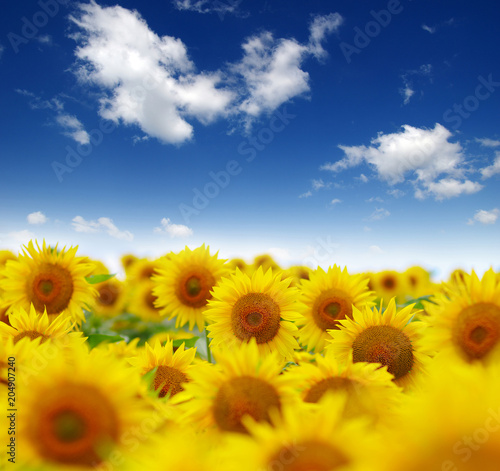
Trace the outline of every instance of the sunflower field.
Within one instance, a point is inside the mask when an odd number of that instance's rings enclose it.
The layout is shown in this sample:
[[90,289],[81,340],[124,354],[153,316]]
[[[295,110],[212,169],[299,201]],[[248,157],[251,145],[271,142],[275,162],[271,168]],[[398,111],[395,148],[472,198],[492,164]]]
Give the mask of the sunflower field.
[[481,275],[456,269],[445,283],[435,283],[427,270],[416,265],[403,272],[350,273],[347,267],[310,268],[303,266],[281,267],[265,253],[249,264],[240,259],[224,260],[206,246],[169,253],[153,261],[126,254],[121,260],[126,277],[119,279],[100,262],[77,253],[77,247],[63,248],[32,241],[17,254],[0,250],[0,381],[2,408],[2,448],[1,469],[30,471],[137,470],[231,471],[499,471],[500,463],[500,274],[491,269]]

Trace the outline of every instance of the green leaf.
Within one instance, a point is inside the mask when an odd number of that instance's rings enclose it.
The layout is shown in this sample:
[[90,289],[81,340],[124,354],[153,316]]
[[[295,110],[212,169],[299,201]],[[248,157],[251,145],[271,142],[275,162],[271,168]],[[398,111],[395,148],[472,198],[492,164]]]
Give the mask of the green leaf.
[[185,339],[177,339],[173,341],[173,347],[179,347],[184,343],[186,349],[191,348],[193,348],[199,337],[191,337],[193,338]]
[[115,274],[100,274],[96,275],[92,275],[85,277],[86,281],[90,284],[95,284],[103,282],[108,280],[117,275]]
[[92,334],[88,336],[88,342],[91,349],[95,347],[99,344],[103,342],[114,343],[120,341],[125,340],[125,338],[119,335],[94,334]]

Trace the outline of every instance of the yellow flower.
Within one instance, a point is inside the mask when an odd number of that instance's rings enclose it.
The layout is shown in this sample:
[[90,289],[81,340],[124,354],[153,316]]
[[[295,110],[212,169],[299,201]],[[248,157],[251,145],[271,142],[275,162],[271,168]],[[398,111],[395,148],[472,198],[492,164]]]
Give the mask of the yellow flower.
[[172,401],[184,410],[183,419],[190,423],[195,424],[201,429],[216,429],[220,431],[245,433],[246,429],[242,422],[242,418],[248,415],[259,421],[268,421],[270,410],[274,408],[280,410],[283,404],[295,400],[293,384],[287,376],[281,373],[283,364],[275,354],[260,356],[255,339],[233,350],[223,349],[214,349],[214,354],[217,364],[204,363],[196,366],[191,373],[192,380],[184,385],[185,390],[174,397]]
[[403,275],[406,279],[406,285],[408,286],[408,290],[407,294],[412,298],[416,298],[434,293],[435,287],[431,281],[431,276],[429,272],[423,268],[419,266],[413,266],[404,271]]
[[129,298],[128,311],[133,314],[145,321],[160,322],[165,319],[161,314],[161,309],[156,305],[157,299],[156,295],[154,293],[155,286],[152,281],[143,281],[135,286],[134,288],[129,291]]
[[128,453],[124,437],[130,437],[132,430],[142,425],[145,409],[140,400],[142,389],[139,376],[132,369],[100,349],[94,349],[89,354],[85,347],[74,347],[64,356],[56,356],[35,377],[19,378],[19,395],[22,399],[22,406],[19,410],[18,433],[20,437],[18,459],[25,466],[20,469],[35,469],[37,465],[53,466],[60,470],[75,470],[93,469],[107,459],[114,452],[122,457]]
[[394,384],[393,377],[385,367],[381,368],[379,364],[362,362],[354,363],[339,363],[330,351],[324,357],[318,354],[314,355],[316,362],[312,363],[306,362],[297,367],[291,368],[287,374],[295,377],[303,401],[310,403],[317,403],[324,398],[327,392],[347,394],[347,400],[345,404],[344,416],[348,418],[363,415],[373,418],[373,423],[382,422],[390,425],[394,418],[396,409],[401,400],[401,389]]
[[343,362],[347,361],[377,363],[387,367],[388,372],[392,374],[397,385],[406,389],[412,387],[424,370],[429,358],[426,351],[422,345],[422,338],[425,327],[419,322],[410,322],[416,313],[413,309],[414,304],[397,311],[394,297],[389,302],[384,312],[381,305],[379,310],[366,308],[362,311],[353,308],[353,319],[347,318],[339,323],[343,326],[338,330],[330,330],[329,332],[332,338],[331,343],[327,346],[327,350],[333,352],[339,361]]
[[0,322],[0,338],[5,341],[9,338],[13,339],[14,344],[27,336],[31,341],[41,337],[41,343],[48,341],[57,341],[67,337],[71,340],[82,343],[86,340],[82,336],[82,332],[72,332],[75,323],[65,316],[57,316],[54,320],[50,321],[46,311],[39,315],[32,304],[28,313],[22,308],[14,311],[9,315],[10,325]]
[[209,249],[203,245],[192,251],[187,247],[178,254],[172,253],[160,261],[160,267],[153,279],[155,286],[152,293],[157,297],[156,306],[160,308],[162,315],[166,315],[169,319],[176,318],[176,327],[181,327],[188,323],[190,331],[196,326],[200,332],[204,330],[205,322],[203,314],[208,302],[212,297],[211,291],[215,285],[227,271],[224,261],[217,258],[217,253],[211,257]]
[[300,289],[301,293],[302,311],[305,321],[299,332],[299,342],[310,350],[323,351],[326,341],[330,338],[327,332],[328,329],[339,329],[339,320],[352,317],[353,306],[359,309],[365,306],[373,305],[374,293],[367,289],[368,278],[362,275],[349,275],[345,267],[343,271],[335,265],[326,272],[321,267],[311,272],[308,280],[303,280]]
[[406,300],[409,290],[408,280],[398,272],[393,270],[385,270],[371,275],[370,284],[370,289],[374,290],[377,297],[383,300],[383,304],[386,305],[392,297],[396,297],[398,302],[403,302]]
[[452,282],[443,285],[444,293],[437,293],[431,300],[436,304],[426,303],[426,309],[430,315],[425,322],[429,327],[426,342],[428,346],[434,350],[453,353],[465,362],[480,361],[488,362],[495,361],[500,351],[500,281],[494,271],[490,269],[484,275],[480,281],[474,270],[470,275],[465,275],[462,282],[459,278]]
[[189,381],[189,373],[192,367],[196,352],[196,348],[190,348],[185,351],[183,343],[174,353],[173,340],[168,340],[165,345],[161,345],[160,342],[156,342],[153,347],[146,342],[145,347],[139,353],[137,357],[129,359],[130,363],[140,369],[142,376],[157,367],[153,381],[154,390],[162,389],[159,393],[159,398],[168,395],[172,397],[183,390],[183,384]]
[[262,354],[276,350],[281,356],[287,359],[292,359],[294,349],[299,348],[294,336],[297,328],[294,322],[302,318],[298,311],[298,290],[289,286],[291,279],[282,280],[280,272],[274,274],[270,268],[265,274],[260,267],[251,277],[237,270],[230,278],[224,278],[213,290],[213,297],[210,301],[205,314],[208,320],[213,322],[207,326],[212,340],[210,345],[216,347],[222,345],[237,346],[247,342],[251,339],[255,339]]
[[30,242],[16,261],[8,261],[4,273],[4,278],[0,280],[0,288],[5,290],[4,301],[11,304],[12,311],[21,308],[29,310],[32,303],[38,313],[43,313],[46,308],[49,317],[61,314],[64,310],[76,323],[81,323],[84,319],[83,308],[88,308],[94,303],[95,289],[84,279],[92,271],[93,265],[85,262],[82,258],[76,256],[77,247],[67,249],[58,250],[57,246],[52,248],[46,245],[44,240],[42,248],[36,242],[37,248]]
[[328,396],[324,402],[314,407],[302,403],[284,406],[281,415],[274,409],[270,414],[270,423],[254,421],[247,417],[245,423],[251,436],[229,436],[228,441],[232,462],[239,463],[236,469],[243,471],[264,470],[297,471],[368,471],[372,469],[371,457],[373,448],[373,441],[364,422],[359,420],[345,420],[344,415],[346,394],[337,396]]
[[94,285],[98,293],[95,301],[94,312],[96,315],[109,318],[121,314],[125,308],[127,300],[126,284],[116,278],[112,278],[108,280]]

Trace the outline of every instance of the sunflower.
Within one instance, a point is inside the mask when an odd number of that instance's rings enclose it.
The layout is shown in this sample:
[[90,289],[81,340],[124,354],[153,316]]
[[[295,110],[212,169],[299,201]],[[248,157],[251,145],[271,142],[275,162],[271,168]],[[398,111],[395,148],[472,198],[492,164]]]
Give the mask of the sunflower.
[[159,260],[150,260],[145,258],[143,259],[137,259],[134,263],[130,265],[127,271],[127,281],[132,284],[139,283],[146,281],[151,281],[154,275],[158,274],[158,269],[160,265]]
[[423,470],[474,471],[498,471],[500,459],[500,402],[499,398],[500,380],[497,365],[487,368],[480,363],[466,365],[441,358],[430,366],[424,389],[407,397],[399,417],[398,426],[391,429],[383,436],[381,442],[391,444],[390,453],[381,446],[379,452],[373,456],[374,470],[387,471],[419,471]]
[[95,285],[97,292],[94,308],[94,312],[96,315],[109,318],[121,314],[125,308],[127,300],[126,284],[116,278],[112,278],[108,280]]
[[273,271],[277,271],[281,269],[280,267],[270,254],[263,254],[255,256],[253,263],[254,268],[257,269],[262,266],[263,271],[267,271],[270,267]]
[[140,369],[143,375],[157,367],[153,380],[153,385],[155,390],[161,389],[159,393],[159,397],[164,397],[168,395],[172,397],[183,390],[183,383],[189,382],[189,373],[192,367],[196,352],[196,348],[192,348],[185,350],[183,343],[174,353],[173,340],[169,340],[162,346],[159,341],[152,346],[147,342],[137,357],[129,359],[130,363]]
[[229,269],[233,271],[237,268],[242,272],[246,272],[247,268],[249,267],[245,261],[243,259],[239,258],[233,258],[228,260],[227,265]]
[[352,310],[353,306],[359,309],[366,305],[373,305],[374,293],[367,289],[368,278],[361,275],[349,275],[345,267],[343,271],[335,265],[326,272],[320,267],[311,272],[309,280],[303,280],[300,288],[302,305],[302,311],[305,321],[299,331],[299,342],[310,350],[318,352],[323,351],[326,341],[330,338],[326,329],[339,329],[339,320],[352,317]]
[[340,362],[352,361],[355,363],[360,362],[379,363],[387,367],[388,372],[392,374],[397,385],[406,389],[412,387],[424,370],[429,358],[427,351],[422,345],[422,338],[425,327],[421,322],[410,322],[417,312],[413,310],[413,303],[397,312],[395,298],[389,301],[387,308],[383,311],[381,302],[379,310],[365,307],[363,311],[353,308],[353,319],[347,318],[339,323],[343,325],[337,330],[329,330],[332,339],[326,349],[332,352]]
[[32,303],[38,313],[43,313],[46,308],[49,317],[61,314],[64,310],[76,323],[81,323],[84,319],[83,308],[89,308],[93,303],[95,295],[95,290],[85,279],[93,269],[93,265],[85,262],[84,258],[76,257],[77,247],[72,247],[68,250],[47,246],[45,240],[41,249],[36,241],[36,250],[31,240],[24,248],[17,261],[8,261],[4,273],[5,278],[0,280],[0,288],[5,289],[4,300],[11,305],[12,311],[21,308],[28,312]]
[[201,429],[215,429],[225,432],[247,433],[242,421],[243,416],[248,415],[259,421],[269,421],[269,411],[274,408],[280,410],[283,404],[297,400],[290,378],[281,373],[283,364],[276,354],[261,356],[256,341],[242,344],[238,349],[214,349],[214,354],[217,364],[205,363],[197,365],[191,372],[192,380],[184,385],[185,390],[174,397],[172,401],[184,410],[182,418],[188,422],[195,424]]
[[362,362],[354,363],[339,363],[329,351],[325,357],[315,354],[316,363],[306,362],[292,369],[286,374],[293,375],[296,379],[303,401],[309,403],[316,403],[322,399],[328,391],[336,393],[347,393],[346,408],[343,415],[347,418],[363,415],[371,417],[374,423],[381,422],[390,423],[394,417],[395,411],[401,400],[401,389],[392,381],[393,377],[385,367],[381,368],[378,364]]
[[160,322],[165,319],[161,314],[161,309],[156,305],[157,297],[154,293],[155,286],[152,281],[144,281],[136,285],[133,289],[129,289],[129,298],[128,311],[145,321]]
[[302,266],[296,265],[298,266],[292,266],[287,269],[283,271],[283,276],[284,278],[288,277],[292,277],[292,281],[291,286],[300,287],[302,280],[309,280],[311,275],[313,271],[312,269],[306,266]]
[[303,319],[299,313],[298,290],[289,286],[291,279],[282,280],[280,272],[274,274],[270,268],[265,274],[260,266],[250,277],[237,269],[235,274],[223,279],[213,290],[213,297],[210,301],[205,314],[208,320],[214,322],[207,326],[212,340],[210,346],[216,347],[222,345],[241,345],[254,337],[262,354],[272,351],[276,351],[286,359],[292,359],[294,349],[299,348],[294,335],[298,328],[293,322]]
[[307,404],[285,405],[280,415],[276,409],[270,412],[270,423],[253,421],[248,416],[244,422],[249,431],[250,436],[228,436],[228,445],[233,462],[239,465],[234,468],[242,471],[265,470],[298,471],[366,471],[371,470],[370,458],[373,446],[373,441],[363,420],[345,420],[344,415],[346,395],[327,396],[324,402],[314,407]]
[[54,320],[50,321],[46,311],[42,315],[38,314],[32,303],[28,314],[22,307],[14,311],[9,315],[10,325],[0,322],[0,339],[6,340],[12,337],[14,345],[23,338],[27,337],[32,340],[41,337],[41,344],[47,341],[56,342],[66,337],[69,339],[83,343],[86,339],[82,337],[82,332],[72,332],[75,323],[65,316],[57,316]]
[[23,407],[19,409],[18,434],[24,439],[20,442],[19,459],[24,461],[25,469],[32,469],[38,464],[53,466],[59,470],[92,469],[105,461],[112,453],[127,454],[126,442],[123,437],[130,437],[132,429],[142,426],[144,418],[144,408],[140,401],[142,388],[139,376],[134,374],[132,369],[100,349],[95,349],[90,352],[84,347],[75,347],[69,351],[66,357],[61,356],[53,358],[49,364],[33,378],[27,378],[24,382],[21,374],[19,385],[26,385],[18,394],[23,397]]
[[208,302],[212,297],[211,291],[215,285],[227,271],[225,261],[217,258],[218,252],[211,257],[209,248],[204,245],[192,251],[187,247],[178,254],[172,253],[160,261],[160,267],[153,279],[155,286],[152,293],[157,297],[156,306],[160,308],[162,315],[168,315],[169,319],[176,318],[176,328],[189,324],[189,330],[193,330],[195,324],[200,332],[204,330],[205,322],[203,314]]
[[371,288],[375,291],[377,298],[382,299],[385,306],[391,298],[396,297],[398,302],[405,302],[409,289],[407,278],[397,271],[391,270],[386,270],[381,272],[376,273],[371,275],[370,284]]
[[0,269],[5,265],[8,260],[16,260],[17,258],[11,251],[7,250],[0,250]]
[[127,343],[125,340],[116,342],[102,342],[97,345],[97,348],[103,349],[113,356],[118,359],[126,360],[139,356],[139,351],[143,348],[137,346],[137,345],[141,338],[137,337]]
[[406,284],[408,287],[408,291],[407,293],[410,297],[415,298],[422,296],[431,294],[435,289],[435,287],[431,281],[431,274],[426,270],[422,267],[418,266],[413,266],[404,271],[402,276],[406,278]]
[[480,361],[488,362],[496,358],[500,350],[500,281],[494,271],[490,268],[480,280],[474,271],[469,275],[464,276],[463,281],[458,278],[454,281],[443,285],[444,293],[437,293],[432,299],[433,303],[425,304],[430,315],[425,322],[429,326],[426,342],[428,346],[434,350],[454,353],[465,362]]

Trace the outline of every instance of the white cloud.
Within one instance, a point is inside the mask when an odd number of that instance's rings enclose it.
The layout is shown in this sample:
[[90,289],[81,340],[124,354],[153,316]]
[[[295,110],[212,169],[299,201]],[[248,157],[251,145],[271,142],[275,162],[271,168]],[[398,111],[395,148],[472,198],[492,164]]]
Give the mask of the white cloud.
[[288,261],[292,259],[291,255],[288,249],[277,247],[272,247],[267,250],[266,253],[269,253],[273,258],[277,259],[280,263]]
[[375,254],[380,254],[384,253],[382,249],[378,246],[377,245],[373,245],[369,247],[369,249],[370,253]]
[[428,25],[422,24],[422,29],[430,33],[431,34],[435,33],[436,29],[436,27],[426,26]]
[[387,193],[397,199],[405,195],[405,192],[399,189],[391,189],[393,190],[388,190]]
[[81,32],[73,36],[78,44],[76,55],[79,60],[75,71],[81,82],[98,85],[109,92],[101,98],[100,116],[116,122],[120,120],[126,124],[139,126],[146,134],[168,143],[181,143],[192,138],[193,126],[186,120],[193,117],[205,125],[228,113],[228,107],[234,98],[234,92],[218,88],[222,78],[221,73],[197,73],[194,64],[188,57],[187,48],[180,39],[169,36],[160,37],[151,30],[137,11],[131,11],[118,6],[104,8],[94,3],[80,4],[82,12],[78,17],[71,17],[72,21],[80,28]]
[[109,235],[114,238],[128,241],[132,241],[134,237],[132,233],[128,231],[121,231],[116,227],[111,219],[106,217],[101,217],[96,221],[88,221],[80,216],[76,216],[72,221],[73,228],[76,232],[93,233],[101,232],[103,230]]
[[228,13],[246,16],[239,12],[238,8],[242,0],[224,0],[220,1],[208,0],[173,0],[174,7],[180,10],[192,11],[200,13],[218,13],[223,18],[224,15]]
[[323,48],[321,43],[325,40],[326,36],[338,30],[343,21],[343,19],[339,13],[333,13],[323,16],[316,16],[310,26],[309,51],[312,54],[318,59],[325,57],[327,53]]
[[36,38],[40,43],[45,44],[51,45],[52,43],[52,37],[49,35],[41,35]]
[[471,225],[475,223],[476,221],[480,223],[488,225],[495,223],[500,213],[499,209],[495,208],[495,209],[489,211],[485,210],[477,210],[473,218],[468,220],[467,224]]
[[48,219],[47,218],[42,212],[39,211],[28,214],[27,218],[27,222],[30,224],[34,224],[34,225],[46,223]]
[[496,156],[494,161],[492,165],[486,167],[480,170],[483,179],[486,179],[500,173],[500,152],[496,152]]
[[340,26],[342,19],[337,13],[328,15],[315,17],[310,27],[310,36],[308,45],[301,44],[294,39],[280,39],[276,40],[270,32],[264,32],[259,35],[251,37],[243,44],[244,56],[240,62],[232,66],[231,70],[241,76],[248,95],[239,106],[241,112],[248,114],[247,123],[247,128],[254,118],[265,112],[272,112],[285,102],[310,90],[309,83],[309,74],[302,69],[302,64],[307,57],[311,55],[322,59],[326,54],[321,44],[328,34],[334,31]]
[[307,198],[311,196],[312,196],[312,192],[310,190],[306,192],[301,194],[300,196],[299,194],[299,198]]
[[312,185],[313,189],[317,191],[318,190],[327,186],[323,181],[322,179],[317,180],[315,179],[312,180]]
[[377,202],[381,203],[385,201],[381,198],[377,196],[378,197],[371,197],[367,200],[365,201],[370,203],[373,202]]
[[383,208],[376,208],[374,212],[370,215],[369,220],[373,220],[372,221],[385,219],[386,217],[390,216],[390,212],[387,210]]
[[342,202],[342,200],[336,198],[334,199],[329,203],[332,205],[334,205]]
[[139,136],[138,135],[134,135],[132,138],[133,143],[134,145],[140,142],[145,142],[149,140],[151,138],[147,135]]
[[83,125],[75,116],[61,113],[56,118],[57,123],[67,130],[63,134],[73,139],[80,144],[88,144],[90,141],[89,135],[85,129]]
[[4,245],[11,247],[13,243],[18,249],[20,245],[27,244],[36,237],[34,233],[28,230],[22,230],[20,231],[13,231],[8,233],[7,236],[9,243]]
[[415,197],[422,198],[431,195],[438,199],[455,196],[464,193],[473,193],[483,188],[480,184],[463,178],[467,171],[465,160],[460,143],[454,143],[449,141],[453,134],[437,122],[434,129],[418,128],[407,125],[402,125],[403,131],[387,134],[380,133],[376,138],[372,139],[370,146],[338,146],[345,152],[345,157],[337,162],[324,164],[320,169],[337,172],[366,163],[373,167],[381,180],[385,181],[390,185],[404,182],[406,178],[412,177],[415,188]]
[[168,234],[172,238],[185,238],[193,235],[193,230],[187,226],[179,224],[175,224],[171,223],[169,218],[163,218],[161,221],[161,226],[163,227],[158,227],[154,228],[154,233],[163,234]]
[[490,147],[499,147],[500,145],[500,140],[495,140],[488,138],[476,138],[475,141],[479,143],[483,146]]
[[369,181],[368,176],[367,178],[364,174],[360,174],[359,179],[361,182],[366,183]]
[[412,89],[411,89],[409,84],[406,84],[405,88],[400,89],[400,94],[403,95],[404,99],[404,102],[403,102],[405,105],[409,103],[411,97],[414,95],[415,91]]

